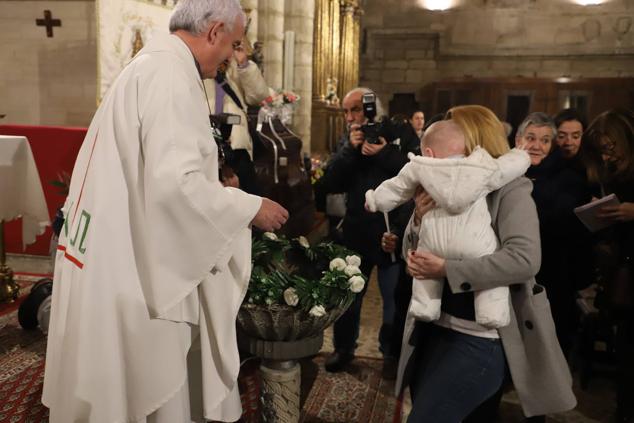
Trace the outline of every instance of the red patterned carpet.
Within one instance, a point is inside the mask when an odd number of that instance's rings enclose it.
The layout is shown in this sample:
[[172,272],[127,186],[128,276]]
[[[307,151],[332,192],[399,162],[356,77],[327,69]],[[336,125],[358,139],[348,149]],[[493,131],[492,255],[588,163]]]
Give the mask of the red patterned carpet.
[[46,342],[44,335],[38,331],[24,331],[19,325],[17,318],[17,310],[19,305],[29,292],[33,283],[47,275],[16,273],[15,280],[20,286],[20,298],[12,303],[0,305],[0,423],[39,423],[48,421],[48,410],[40,404],[43,377]]
[[[352,422],[373,423],[395,423],[401,421],[402,403],[393,396],[394,382],[381,379],[382,360],[373,358],[356,358],[346,372],[334,374],[326,372],[323,366],[325,356],[320,355],[310,360],[303,360],[302,365],[302,387],[304,391],[309,391],[308,396],[303,405],[300,423],[348,423]],[[304,389],[307,384],[309,389]]]
[[[302,399],[303,408],[300,422],[305,423],[390,423],[400,421],[401,405],[392,395],[393,383],[381,379],[382,360],[366,358],[357,358],[347,372],[336,374],[326,373],[323,367],[324,355],[302,361]],[[48,423],[48,411],[41,403],[46,337],[39,331],[25,331],[19,325],[16,314],[19,302],[0,306],[0,423]],[[243,419],[245,423],[259,423],[259,374],[257,361],[253,360],[243,366],[239,379],[244,412]],[[26,295],[33,282],[39,279],[42,275],[18,275],[17,279],[22,287],[21,294]]]

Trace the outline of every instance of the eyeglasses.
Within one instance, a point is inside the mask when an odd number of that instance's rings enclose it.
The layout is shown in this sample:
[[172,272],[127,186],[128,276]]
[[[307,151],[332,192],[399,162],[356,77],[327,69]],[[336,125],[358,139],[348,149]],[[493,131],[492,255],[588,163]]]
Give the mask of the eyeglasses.
[[616,147],[616,143],[608,139],[605,140],[607,141],[601,141],[599,145],[599,149],[602,154],[610,155],[614,153]]

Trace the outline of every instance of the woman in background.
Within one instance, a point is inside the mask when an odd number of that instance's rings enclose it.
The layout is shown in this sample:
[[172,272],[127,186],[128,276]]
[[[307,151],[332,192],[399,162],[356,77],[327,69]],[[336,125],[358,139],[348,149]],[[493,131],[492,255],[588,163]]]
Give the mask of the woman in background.
[[620,206],[604,206],[601,211],[601,216],[613,224],[609,227],[598,234],[609,247],[607,257],[601,260],[603,277],[606,282],[606,311],[611,314],[617,325],[615,344],[617,360],[617,422],[634,422],[634,273],[632,263],[634,256],[634,113],[629,110],[622,109],[607,111],[595,118],[584,135],[582,146],[582,154],[587,170],[589,182],[599,184],[603,195],[614,192],[621,202]]
[[531,166],[525,175],[533,182],[532,196],[536,204],[539,221],[542,256],[542,265],[536,277],[537,282],[545,287],[551,308],[559,342],[563,352],[567,356],[573,344],[577,324],[576,291],[590,284],[592,274],[592,240],[589,231],[583,226],[574,213],[574,208],[590,201],[591,195],[584,177],[566,164],[567,159],[563,158],[563,149],[554,141],[559,138],[555,123],[546,113],[537,112],[529,114],[518,128],[516,143],[525,145],[531,158]]

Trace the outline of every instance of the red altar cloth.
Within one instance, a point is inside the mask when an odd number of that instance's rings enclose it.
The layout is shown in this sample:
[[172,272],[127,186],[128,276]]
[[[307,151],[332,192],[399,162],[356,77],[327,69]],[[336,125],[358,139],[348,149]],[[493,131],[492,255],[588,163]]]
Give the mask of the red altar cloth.
[[[42,126],[0,125],[0,135],[18,135],[25,136],[29,142],[39,174],[52,223],[57,209],[62,206],[66,197],[60,193],[61,188],[54,186],[51,182],[59,179],[64,172],[70,176],[79,150],[88,128]],[[35,243],[27,246],[26,250],[22,251],[22,242],[21,227],[17,220],[5,223],[5,240],[6,252],[39,255],[48,255],[52,231],[49,226],[44,234],[38,237]]]

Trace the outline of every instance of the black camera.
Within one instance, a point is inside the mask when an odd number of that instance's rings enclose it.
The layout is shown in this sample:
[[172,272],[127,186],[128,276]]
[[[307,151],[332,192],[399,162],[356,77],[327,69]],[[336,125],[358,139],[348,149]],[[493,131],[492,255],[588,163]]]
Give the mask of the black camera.
[[362,106],[364,115],[368,122],[360,127],[360,128],[364,135],[365,141],[371,144],[380,144],[379,136],[382,136],[383,126],[381,122],[376,122],[375,119],[377,114],[376,97],[375,93],[368,93],[362,95]]
[[229,141],[233,127],[233,125],[240,124],[241,118],[239,115],[227,113],[222,113],[209,116],[212,134],[218,148],[219,180],[224,181],[234,175],[234,173],[230,165],[233,160],[233,152]]
[[233,151],[232,150],[229,141],[233,127],[233,125],[240,124],[241,118],[239,115],[227,113],[222,113],[209,116],[213,137],[218,147],[219,157],[219,161],[221,165],[232,160]]

